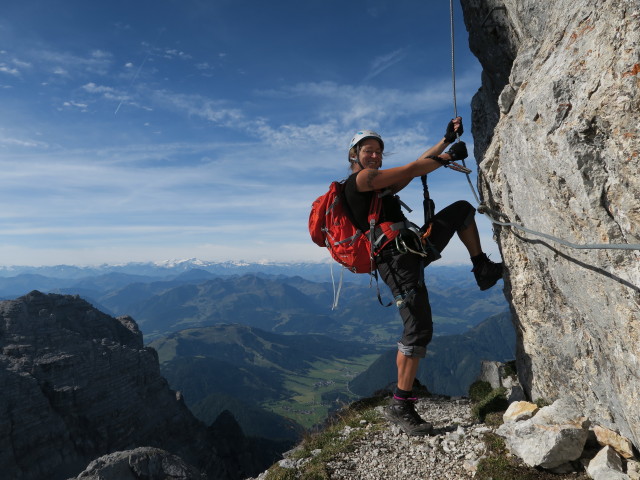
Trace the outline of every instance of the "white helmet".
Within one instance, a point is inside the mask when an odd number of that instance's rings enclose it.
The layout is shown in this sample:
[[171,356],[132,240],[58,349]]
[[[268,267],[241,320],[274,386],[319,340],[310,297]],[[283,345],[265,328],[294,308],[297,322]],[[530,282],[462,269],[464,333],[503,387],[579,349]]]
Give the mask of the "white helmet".
[[374,131],[368,130],[363,130],[357,132],[352,139],[349,146],[349,150],[355,146],[361,141],[369,138],[373,138],[379,141],[382,149],[384,150],[384,143],[380,135]]

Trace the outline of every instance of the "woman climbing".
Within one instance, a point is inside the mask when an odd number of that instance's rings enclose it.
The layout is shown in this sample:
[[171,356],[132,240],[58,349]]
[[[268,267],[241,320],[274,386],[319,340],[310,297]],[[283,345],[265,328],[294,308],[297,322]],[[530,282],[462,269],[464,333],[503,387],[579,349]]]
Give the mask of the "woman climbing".
[[[443,139],[426,151],[415,161],[402,166],[381,170],[385,143],[377,133],[365,129],[355,134],[349,147],[349,161],[352,172],[345,183],[345,201],[350,208],[355,223],[363,232],[369,230],[367,219],[373,195],[382,195],[382,212],[379,221],[404,222],[408,229],[400,234],[399,241],[388,243],[375,258],[380,276],[391,290],[403,321],[404,328],[396,359],[398,376],[397,386],[390,404],[385,410],[386,417],[409,435],[427,435],[433,428],[415,412],[412,390],[420,359],[424,357],[433,332],[432,316],[424,276],[424,269],[429,261],[428,251],[421,246],[424,242],[416,233],[417,229],[404,216],[397,193],[407,186],[412,179],[429,173],[444,165],[468,157],[464,142],[454,143],[446,154],[442,152],[463,133],[462,119],[458,117],[449,122]],[[428,242],[437,257],[456,233],[469,252],[476,281],[481,290],[489,289],[502,277],[503,263],[494,263],[483,253],[474,217],[475,209],[467,201],[458,201],[448,206],[433,216]],[[419,231],[426,232],[428,225]]]

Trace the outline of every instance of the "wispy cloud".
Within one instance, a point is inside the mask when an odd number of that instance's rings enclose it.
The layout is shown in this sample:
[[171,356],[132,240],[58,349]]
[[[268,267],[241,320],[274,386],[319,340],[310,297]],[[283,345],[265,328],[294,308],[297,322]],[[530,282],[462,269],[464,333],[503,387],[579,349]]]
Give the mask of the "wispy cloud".
[[48,49],[32,50],[28,52],[31,62],[35,68],[39,67],[45,70],[54,70],[58,72],[65,72],[71,76],[78,74],[84,75],[89,74],[106,75],[112,66],[113,62],[113,55],[108,52],[100,50],[87,51],[86,55],[80,55],[73,53]]
[[18,69],[11,67],[4,63],[0,63],[0,73],[2,73],[14,76],[18,76],[20,74],[19,73]]
[[88,111],[87,110],[88,104],[84,103],[80,103],[72,100],[67,101],[63,102],[63,107],[66,108],[74,108],[84,112]]
[[196,95],[176,93],[165,90],[157,90],[153,92],[153,99],[156,104],[170,110],[178,111],[190,116],[196,116],[215,123],[230,125],[243,123],[244,119],[244,115],[239,108],[229,107],[229,102],[224,100],[208,98],[201,95]]
[[30,139],[25,139],[5,137],[0,134],[0,147],[5,146],[16,147],[32,148],[36,148],[40,149],[49,147],[46,143],[32,140]]

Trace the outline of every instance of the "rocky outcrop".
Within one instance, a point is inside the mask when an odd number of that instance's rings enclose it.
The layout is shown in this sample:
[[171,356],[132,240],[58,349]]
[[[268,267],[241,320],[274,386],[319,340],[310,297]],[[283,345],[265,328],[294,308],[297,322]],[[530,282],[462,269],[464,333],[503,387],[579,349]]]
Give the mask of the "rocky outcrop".
[[[534,0],[461,0],[471,46],[483,66],[482,87],[473,100],[473,134],[483,200],[502,222],[510,222],[578,244],[640,244],[640,139],[640,7],[637,0],[559,0],[551,3]],[[640,254],[639,250],[575,249],[554,240],[510,227],[496,226],[495,232],[507,270],[504,289],[511,306],[518,339],[517,363],[520,380],[529,398],[553,402],[563,393],[576,399],[586,417],[631,439],[636,447],[640,446],[640,300]]]
[[181,458],[160,449],[149,447],[141,447],[130,451],[126,451],[109,454],[92,461],[86,469],[78,476],[76,480],[137,480],[160,479],[183,480],[207,480],[207,476],[203,474],[190,465],[186,464]]
[[[134,321],[127,317],[116,319],[104,314],[76,296],[46,295],[36,291],[16,300],[0,302],[0,449],[0,469],[3,477],[15,480],[65,479],[77,475],[93,460],[106,454],[143,446],[161,448],[216,479],[242,479],[267,464],[255,465],[245,452],[240,453],[225,442],[222,428],[207,427],[193,416],[179,395],[172,391],[160,373],[156,351],[143,346],[142,336]],[[235,425],[234,442],[244,448]]]
[[546,469],[553,469],[581,458],[589,433],[589,420],[581,415],[573,401],[563,397],[552,405],[543,408],[530,418],[517,421],[505,422],[496,432],[505,437],[508,449],[523,460],[528,466],[539,466]]
[[504,438],[506,446],[511,453],[518,457],[528,466],[550,470],[555,473],[569,473],[585,469],[589,478],[596,480],[636,480],[640,478],[639,463],[635,458],[628,441],[616,433],[598,425],[592,426],[590,421],[581,414],[575,401],[568,397],[562,397],[551,405],[541,408],[529,402],[513,402],[503,416],[504,422],[495,432]]
[[[584,417],[570,398],[563,397],[552,405],[540,408],[527,402],[514,402],[503,415],[504,423],[497,428],[495,419],[487,424],[478,422],[474,407],[468,399],[429,396],[417,399],[416,410],[424,419],[434,424],[434,432],[428,436],[409,436],[385,419],[381,406],[374,407],[359,422],[352,418],[333,432],[331,442],[326,439],[312,446],[303,443],[285,454],[285,458],[253,480],[265,480],[269,473],[280,478],[315,478],[310,472],[318,473],[318,463],[322,462],[324,475],[333,480],[366,480],[419,478],[425,480],[458,480],[476,478],[553,478],[560,480],[591,478],[598,480],[640,480],[640,463],[634,458],[628,458],[611,444],[598,444],[589,420]],[[504,437],[505,444],[513,455],[506,458],[496,436]]]

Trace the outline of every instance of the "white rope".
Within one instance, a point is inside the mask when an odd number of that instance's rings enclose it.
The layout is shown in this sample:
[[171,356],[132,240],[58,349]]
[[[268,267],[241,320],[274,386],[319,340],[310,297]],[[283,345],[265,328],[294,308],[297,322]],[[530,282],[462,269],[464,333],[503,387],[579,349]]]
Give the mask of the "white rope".
[[[504,217],[504,215],[488,208],[481,202],[474,186],[471,180],[469,173],[465,173],[468,183],[478,205],[477,210],[488,218],[492,223],[497,225],[516,228],[532,235],[539,236],[574,249],[610,249],[633,250],[640,250],[640,244],[576,244],[562,239],[558,237],[533,230],[522,225],[511,222],[502,222],[491,216],[488,212]],[[453,98],[454,118],[458,116],[457,113],[455,59],[454,13],[453,0],[450,0],[450,20],[451,42],[451,64],[452,76]],[[462,160],[463,165],[466,167],[465,161]]]
[[341,291],[343,284],[343,276],[345,267],[341,267],[340,275],[339,284],[337,288],[336,287],[333,271],[333,261],[330,265],[331,278],[332,282],[334,299],[333,300],[331,309],[333,310],[337,309]]

